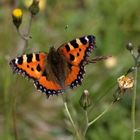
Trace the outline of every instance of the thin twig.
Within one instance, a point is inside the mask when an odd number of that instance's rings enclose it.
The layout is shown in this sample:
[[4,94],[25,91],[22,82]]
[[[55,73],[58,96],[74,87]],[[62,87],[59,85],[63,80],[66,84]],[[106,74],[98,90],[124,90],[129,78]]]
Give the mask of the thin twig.
[[67,104],[68,103],[64,101],[64,106],[67,114],[72,125],[76,134],[77,139],[80,140],[81,140],[80,137],[78,130],[76,127],[71,115],[68,108]]
[[100,95],[97,99],[94,104],[93,103],[89,110],[89,112],[92,111],[93,111],[93,110],[96,106],[98,102],[99,104],[99,100],[100,102],[106,95],[110,93],[110,89],[113,89],[115,87],[115,83],[114,82],[111,86],[110,85],[108,89],[107,87],[107,90],[103,93],[105,94]]
[[134,132],[135,128],[135,124],[136,126],[135,121],[135,112],[136,100],[136,96],[137,82],[137,67],[135,67],[134,74],[134,86],[133,91],[132,104],[131,116],[132,120],[132,138],[130,139],[135,140],[135,130]]
[[18,35],[25,41],[29,39],[29,37],[27,37],[24,35],[22,35],[18,27],[17,31]]
[[25,53],[26,50],[28,46],[28,42],[31,37],[30,35],[30,31],[32,23],[33,16],[31,13],[30,16],[29,23],[27,27],[26,34],[25,35],[21,34],[20,30],[18,29],[17,28],[17,32],[23,41],[24,45],[23,43],[23,48],[21,52],[24,53]]
[[[32,23],[33,16],[34,15],[30,14],[29,24],[28,24],[26,36],[28,37],[29,36]],[[26,40],[25,39],[24,44],[23,52],[24,54],[28,46],[28,40]]]
[[17,124],[16,111],[16,96],[14,96],[13,106],[12,111],[13,118],[12,116],[13,120],[13,128],[14,132],[15,140],[18,140],[18,133],[17,128]]
[[88,123],[88,128],[90,126],[100,118],[111,108],[114,103],[115,102],[111,102],[111,104],[98,116],[93,120],[92,121]]
[[131,50],[131,53],[134,60],[136,63],[135,59],[136,61],[136,57],[134,53],[134,50]]

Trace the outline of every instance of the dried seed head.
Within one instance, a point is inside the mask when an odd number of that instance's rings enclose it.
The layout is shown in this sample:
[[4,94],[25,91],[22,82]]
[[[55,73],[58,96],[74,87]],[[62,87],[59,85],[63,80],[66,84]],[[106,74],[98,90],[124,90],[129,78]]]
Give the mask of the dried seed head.
[[131,78],[127,76],[122,75],[124,76],[119,77],[117,80],[119,87],[119,88],[123,90],[124,89],[128,89],[133,87],[134,83],[134,80],[131,76]]

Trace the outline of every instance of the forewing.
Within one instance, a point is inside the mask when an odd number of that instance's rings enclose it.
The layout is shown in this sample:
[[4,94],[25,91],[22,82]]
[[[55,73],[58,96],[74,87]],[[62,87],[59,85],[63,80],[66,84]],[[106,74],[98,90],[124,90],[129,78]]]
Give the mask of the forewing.
[[89,55],[93,48],[94,50],[95,46],[95,37],[92,35],[88,35],[90,36],[86,36],[78,38],[73,40],[68,43],[64,44],[58,48],[58,52],[64,56],[69,63],[76,66],[81,65],[85,65],[85,64],[87,61],[87,59]]
[[44,68],[45,60],[47,56],[47,54],[45,53],[34,53],[30,54],[25,55],[27,54],[25,54],[10,61],[10,66],[12,67],[13,71],[19,74],[21,74],[30,79],[34,79],[35,80],[39,78],[40,78],[41,74],[42,76],[42,71],[44,71]]

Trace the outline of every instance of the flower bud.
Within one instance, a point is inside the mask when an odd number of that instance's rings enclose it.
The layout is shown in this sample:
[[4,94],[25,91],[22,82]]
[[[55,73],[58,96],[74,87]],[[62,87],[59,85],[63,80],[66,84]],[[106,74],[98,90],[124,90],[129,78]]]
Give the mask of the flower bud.
[[85,110],[91,105],[90,98],[89,99],[89,94],[88,90],[84,90],[84,91],[80,99],[80,106]]
[[22,22],[22,18],[23,14],[21,9],[17,8],[13,10],[12,14],[13,22],[17,29],[18,27],[19,29],[19,25],[20,26]]
[[130,41],[126,46],[127,50],[131,51],[132,49],[133,51],[133,45]]
[[33,0],[33,1],[30,7],[29,6],[29,11],[30,11],[32,15],[36,15],[39,11],[39,0]]

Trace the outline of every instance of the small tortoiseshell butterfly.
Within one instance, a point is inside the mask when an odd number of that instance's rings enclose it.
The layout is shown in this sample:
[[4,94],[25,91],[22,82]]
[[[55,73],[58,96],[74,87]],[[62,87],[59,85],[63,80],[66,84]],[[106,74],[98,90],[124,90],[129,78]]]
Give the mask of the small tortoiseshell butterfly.
[[10,65],[12,68],[14,72],[21,74],[30,79],[33,79],[35,85],[37,89],[41,91],[46,93],[47,96],[64,92],[64,90],[68,87],[73,88],[77,86],[77,85],[81,85],[81,82],[83,78],[83,74],[85,73],[84,68],[87,62],[87,59],[93,48],[94,50],[95,46],[95,38],[93,35],[90,35],[79,38],[77,38],[69,42],[62,45],[56,50],[54,47],[50,48],[50,49],[49,53],[45,53],[43,52],[39,53],[25,54],[10,61]]

